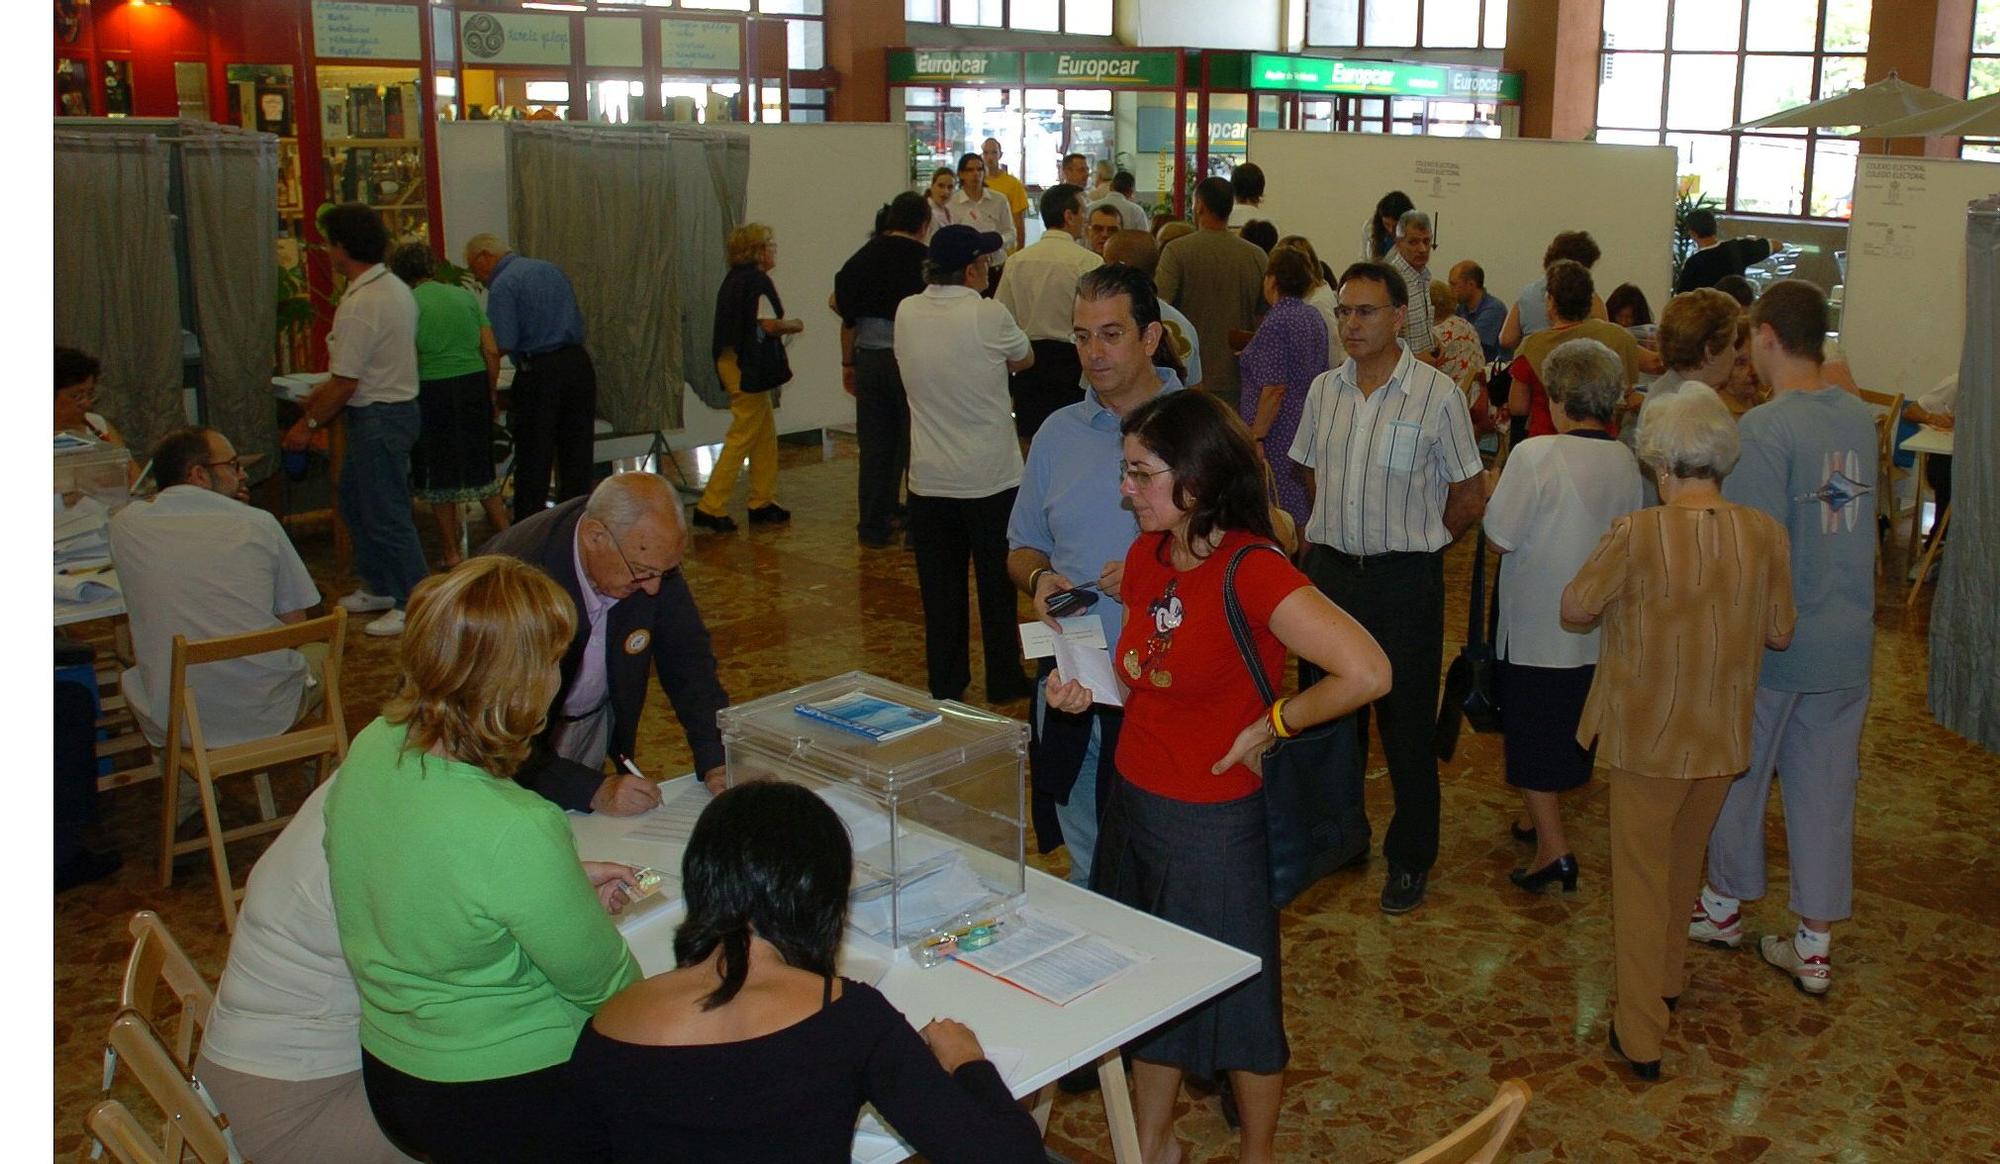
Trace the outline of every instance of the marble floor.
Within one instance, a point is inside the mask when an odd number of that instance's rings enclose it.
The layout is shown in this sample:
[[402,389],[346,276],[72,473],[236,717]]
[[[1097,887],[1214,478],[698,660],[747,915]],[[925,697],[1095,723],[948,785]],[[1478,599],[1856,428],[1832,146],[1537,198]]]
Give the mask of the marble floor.
[[[1575,897],[1523,895],[1505,875],[1529,855],[1506,835],[1515,803],[1500,779],[1498,738],[1469,736],[1443,770],[1444,842],[1426,905],[1404,918],[1378,912],[1382,862],[1326,880],[1284,913],[1285,991],[1293,1053],[1279,1138],[1280,1156],[1291,1161],[1394,1161],[1480,1110],[1501,1079],[1526,1078],[1535,1092],[1513,1144],[1516,1161],[1963,1161],[2000,1159],[2000,1009],[1993,983],[2000,956],[2000,875],[1991,824],[2000,814],[2000,759],[1934,725],[1925,709],[1928,594],[1905,615],[1900,583],[1884,582],[1880,594],[1873,701],[1863,742],[1854,920],[1836,928],[1832,993],[1808,1000],[1750,951],[1691,950],[1692,981],[1668,1038],[1662,1082],[1636,1083],[1604,1046],[1611,979],[1605,787],[1593,783],[1566,804],[1583,883]],[[739,700],[853,668],[923,685],[922,621],[911,555],[856,545],[853,443],[840,435],[785,448],[780,499],[796,514],[789,528],[697,534],[685,568],[714,636],[725,685]],[[156,784],[106,795],[95,843],[122,851],[127,866],[112,879],[60,895],[54,907],[54,1154],[72,1160],[83,1140],[81,1117],[97,1096],[100,1050],[129,943],[124,921],[137,908],[160,911],[206,974],[219,974],[227,944],[206,870],[154,886]],[[394,643],[366,638],[354,626],[348,646],[347,710],[357,730],[392,690]],[[1112,1159],[1099,1099],[1059,1098],[1047,1140],[1052,1151],[1081,1164]],[[1191,1162],[1235,1160],[1235,1145],[1212,1098],[1188,1099],[1177,1124]],[[679,772],[690,762],[670,707],[653,691],[638,749],[650,772]],[[1774,805],[1769,835],[1774,895],[1745,907],[1751,931],[1787,929],[1785,835]],[[326,531],[303,530],[300,547],[326,595],[351,590],[355,579],[336,570]],[[1469,549],[1449,557],[1448,655],[1462,636]],[[1367,791],[1378,839],[1391,803],[1379,772]],[[240,868],[255,854],[254,842],[232,850]],[[1061,852],[1036,862],[1061,872]]]

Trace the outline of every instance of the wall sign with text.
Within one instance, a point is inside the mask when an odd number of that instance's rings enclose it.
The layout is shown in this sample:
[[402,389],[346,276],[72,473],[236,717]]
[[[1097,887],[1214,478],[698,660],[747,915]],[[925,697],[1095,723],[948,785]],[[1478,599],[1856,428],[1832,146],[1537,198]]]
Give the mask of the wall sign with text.
[[418,60],[421,54],[419,21],[421,9],[405,5],[347,2],[343,0],[315,0],[312,6],[314,54],[321,58],[379,60]]
[[458,38],[467,65],[515,64],[568,66],[572,59],[571,26],[568,16],[545,15],[490,11],[461,12]]

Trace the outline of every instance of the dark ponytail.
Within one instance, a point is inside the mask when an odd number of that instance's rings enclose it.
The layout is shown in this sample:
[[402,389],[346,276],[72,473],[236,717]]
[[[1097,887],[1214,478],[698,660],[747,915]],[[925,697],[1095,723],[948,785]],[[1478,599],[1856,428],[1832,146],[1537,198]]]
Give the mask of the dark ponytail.
[[673,938],[676,966],[684,967],[704,961],[720,949],[718,988],[701,1001],[705,1010],[725,1005],[741,991],[748,973],[751,937],[770,941],[787,965],[823,976],[833,975],[845,920],[852,859],[847,831],[831,808],[805,787],[777,781],[759,781],[729,789],[704,810],[691,836],[682,865],[687,917]]

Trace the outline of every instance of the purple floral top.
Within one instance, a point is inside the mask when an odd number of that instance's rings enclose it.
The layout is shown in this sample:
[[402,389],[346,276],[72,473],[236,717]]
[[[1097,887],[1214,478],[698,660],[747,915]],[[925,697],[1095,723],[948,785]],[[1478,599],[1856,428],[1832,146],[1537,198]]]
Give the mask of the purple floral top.
[[1302,468],[1287,455],[1302,416],[1307,391],[1315,378],[1328,370],[1329,339],[1323,314],[1298,298],[1282,297],[1272,306],[1239,359],[1241,394],[1238,409],[1246,424],[1253,424],[1263,387],[1283,384],[1286,393],[1263,444],[1277,483],[1277,501],[1303,529],[1310,515],[1312,500],[1305,485]]

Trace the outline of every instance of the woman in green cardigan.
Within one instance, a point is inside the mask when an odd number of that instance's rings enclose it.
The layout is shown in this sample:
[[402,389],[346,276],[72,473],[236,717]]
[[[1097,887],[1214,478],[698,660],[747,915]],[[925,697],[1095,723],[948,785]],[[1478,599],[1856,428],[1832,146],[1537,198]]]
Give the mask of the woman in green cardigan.
[[602,1133],[578,1118],[565,1065],[582,1025],[604,1001],[641,977],[630,951],[606,915],[624,907],[629,866],[579,862],[566,818],[557,807],[509,779],[525,756],[558,686],[558,663],[574,632],[573,606],[553,580],[516,558],[481,557],[427,580],[412,593],[401,649],[403,686],[378,719],[357,735],[326,805],[326,847],[341,948],[361,992],[363,1079],[378,1124],[406,1151],[438,1161],[559,1161],[597,1157]]

